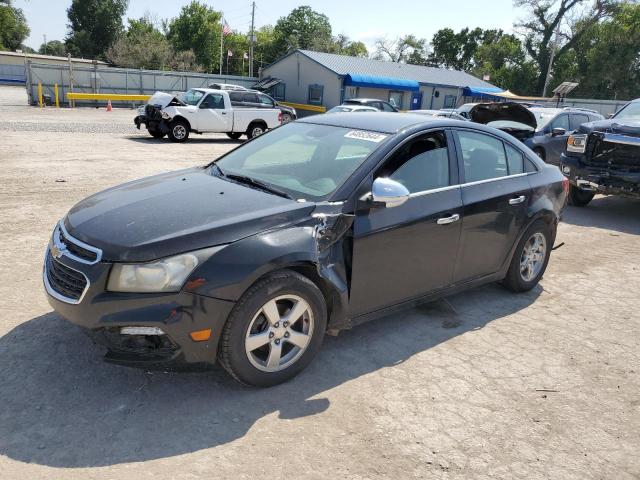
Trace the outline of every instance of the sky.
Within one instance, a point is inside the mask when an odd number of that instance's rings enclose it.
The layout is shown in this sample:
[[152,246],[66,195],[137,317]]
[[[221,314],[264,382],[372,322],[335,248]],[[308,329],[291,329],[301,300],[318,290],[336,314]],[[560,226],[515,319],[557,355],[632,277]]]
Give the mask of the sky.
[[[328,16],[332,26],[334,35],[345,34],[353,40],[363,41],[371,52],[376,39],[385,36],[391,39],[402,35],[413,34],[421,38],[431,39],[432,35],[441,28],[449,27],[458,30],[465,27],[500,28],[510,32],[514,21],[522,16],[522,12],[515,8],[512,0],[400,0],[389,1],[373,0],[256,0],[255,22],[257,28],[263,25],[272,24],[300,5],[309,5],[315,10]],[[62,40],[67,32],[67,20],[66,11],[72,0],[14,0],[14,6],[22,8],[32,32],[25,43],[36,50],[43,42],[43,35],[47,35],[47,40]],[[149,12],[159,19],[175,17],[190,0],[130,0],[126,17],[138,18]],[[219,11],[223,11],[228,22],[234,30],[245,32],[249,31],[251,19],[251,0],[200,0]]]

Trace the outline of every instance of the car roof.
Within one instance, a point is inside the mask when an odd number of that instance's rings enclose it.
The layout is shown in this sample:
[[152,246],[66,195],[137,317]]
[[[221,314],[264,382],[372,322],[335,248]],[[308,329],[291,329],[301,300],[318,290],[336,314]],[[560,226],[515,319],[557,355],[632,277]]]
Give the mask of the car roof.
[[438,120],[442,120],[440,118],[408,113],[386,112],[379,112],[374,115],[368,112],[343,112],[339,113],[329,113],[322,115],[317,115],[311,116],[298,120],[298,122],[332,126],[363,130],[367,130],[390,134],[395,133],[408,127],[423,123]]
[[386,103],[389,103],[385,101],[380,99],[374,98],[352,98],[344,100],[344,102],[367,102],[378,101]]

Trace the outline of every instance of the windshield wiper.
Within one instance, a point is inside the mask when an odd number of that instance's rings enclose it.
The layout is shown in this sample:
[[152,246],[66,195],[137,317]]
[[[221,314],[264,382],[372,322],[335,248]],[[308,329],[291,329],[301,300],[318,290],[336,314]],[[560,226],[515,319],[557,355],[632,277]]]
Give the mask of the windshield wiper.
[[212,165],[216,168],[218,172],[221,177],[225,177],[226,175],[219,165],[218,166],[217,162],[214,162]]
[[[289,199],[294,199],[290,195],[285,192],[278,189],[261,181],[248,176],[235,174],[223,174],[226,178],[242,183],[253,186],[270,193]],[[220,167],[217,167],[220,172]]]

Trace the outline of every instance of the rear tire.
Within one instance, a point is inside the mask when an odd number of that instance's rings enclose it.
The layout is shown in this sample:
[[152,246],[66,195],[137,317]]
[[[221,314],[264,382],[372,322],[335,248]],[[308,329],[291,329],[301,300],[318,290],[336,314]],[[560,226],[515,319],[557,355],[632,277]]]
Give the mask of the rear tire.
[[537,220],[526,230],[516,248],[506,276],[502,283],[507,288],[515,292],[523,292],[528,291],[535,287],[542,277],[547,267],[554,239],[552,232],[548,224],[542,220]]
[[173,121],[170,125],[170,129],[168,133],[169,137],[172,142],[181,143],[185,142],[188,138],[190,129],[188,124],[186,121],[179,119]]
[[316,285],[307,278],[290,270],[282,270],[261,279],[248,289],[234,307],[223,329],[218,355],[220,363],[234,379],[243,384],[262,387],[270,387],[291,379],[306,367],[319,351],[326,328],[326,305],[323,295]]
[[246,134],[248,139],[252,139],[265,133],[267,129],[267,127],[264,123],[258,122],[249,125],[248,130],[247,128]]
[[231,139],[236,140],[240,138],[242,134],[243,133],[235,132],[229,132],[225,134]]
[[569,196],[569,203],[574,206],[581,207],[586,206],[594,197],[596,193],[583,190],[573,185],[570,185]]

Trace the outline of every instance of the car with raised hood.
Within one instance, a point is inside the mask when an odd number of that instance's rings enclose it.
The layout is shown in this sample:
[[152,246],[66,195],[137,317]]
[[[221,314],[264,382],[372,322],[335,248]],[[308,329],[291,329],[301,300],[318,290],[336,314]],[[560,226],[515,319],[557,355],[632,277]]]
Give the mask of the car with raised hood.
[[274,105],[269,108],[241,108],[234,106],[229,96],[233,91],[197,88],[189,90],[180,96],[162,92],[157,92],[151,97],[146,105],[140,107],[134,121],[137,128],[145,125],[150,135],[156,138],[163,138],[166,134],[173,142],[185,142],[191,133],[226,133],[231,139],[238,139],[244,134],[250,139],[280,125],[281,121],[281,111]]
[[520,140],[546,162],[556,166],[560,166],[560,155],[564,151],[569,133],[584,124],[605,118],[597,112],[581,108],[569,107],[562,108],[532,107],[514,102],[501,102],[499,103],[483,103],[474,105],[469,114],[471,121],[488,125],[506,132],[514,136]]
[[561,156],[561,170],[571,183],[569,201],[576,206],[586,206],[597,193],[635,198],[640,198],[640,98],[630,102],[609,119],[583,124],[567,138],[566,150]]
[[392,311],[497,280],[516,293],[534,288],[546,269],[569,184],[556,167],[548,166],[511,136],[482,125],[410,114],[354,112],[318,115],[284,125],[239,146],[208,165],[145,178],[105,190],[77,203],[55,226],[45,257],[43,279],[49,302],[60,315],[83,328],[106,349],[106,361],[144,367],[219,362],[237,381],[266,387],[287,380],[302,370],[317,354],[324,336]]

